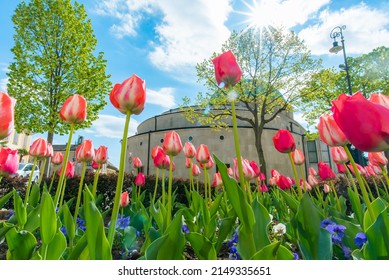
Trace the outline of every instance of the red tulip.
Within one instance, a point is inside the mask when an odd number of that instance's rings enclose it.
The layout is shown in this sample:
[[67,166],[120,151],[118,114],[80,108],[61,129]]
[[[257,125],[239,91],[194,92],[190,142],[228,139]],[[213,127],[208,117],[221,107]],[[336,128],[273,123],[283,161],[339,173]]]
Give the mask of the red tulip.
[[330,179],[335,179],[336,176],[332,170],[329,165],[323,162],[319,162],[318,165],[318,171],[320,178],[324,181]]
[[288,130],[280,129],[273,138],[273,142],[275,147],[279,152],[284,153],[288,153],[294,151],[296,147],[294,139],[292,135]]
[[135,168],[139,168],[143,166],[141,161],[139,157],[134,157],[133,162],[133,167]]
[[8,174],[14,174],[17,172],[19,164],[19,160],[18,151],[7,148],[0,147],[0,176],[4,176]]
[[305,158],[304,154],[301,150],[297,149],[295,149],[292,153],[292,157],[295,164],[296,165],[300,165],[304,164],[305,160]]
[[[77,163],[68,161],[66,165],[65,174],[66,177],[68,178],[72,178],[74,177],[75,169],[75,164]],[[63,166],[61,166],[61,167],[58,171],[58,172],[59,177],[62,171]]]
[[135,179],[135,185],[138,186],[144,186],[145,184],[145,175],[141,172],[139,172]]
[[368,158],[370,163],[374,165],[376,165],[382,167],[386,166],[388,164],[388,160],[385,155],[384,152],[372,152],[368,153]]
[[5,137],[9,136],[13,129],[14,125],[14,108],[16,100],[8,95],[8,94],[4,92],[0,92],[0,140],[4,139]]
[[261,181],[265,181],[266,179],[266,178],[265,174],[261,172],[259,176],[259,180]]
[[185,155],[185,157],[190,158],[192,158],[196,156],[196,150],[194,146],[191,142],[185,142],[183,149],[183,151]]
[[222,175],[218,172],[214,173],[212,185],[214,187],[219,187],[223,186],[223,182],[221,176]]
[[192,172],[193,176],[197,177],[198,176],[201,174],[201,171],[198,165],[197,164],[193,164],[192,167]]
[[368,100],[374,103],[379,104],[389,109],[389,96],[382,94],[373,93]]
[[61,119],[70,124],[79,124],[86,120],[87,112],[87,104],[85,99],[82,95],[74,94],[67,99],[60,110],[60,115]]
[[347,170],[345,166],[343,165],[345,164],[336,164],[337,166],[338,172],[341,173],[347,173]]
[[362,151],[369,152],[381,151],[389,149],[389,109],[381,105],[366,100],[359,91],[352,96],[348,96],[344,94],[340,95],[337,100],[332,101],[333,105],[331,109],[333,112],[335,121],[352,144],[358,149]]
[[127,191],[125,193],[124,191],[121,195],[120,204],[121,208],[122,206],[123,208],[128,206],[129,204],[129,195]]
[[108,159],[108,148],[105,146],[99,146],[99,147],[95,152],[95,161],[99,164],[103,164],[107,163]]
[[348,139],[346,137],[343,132],[335,121],[334,116],[327,114],[325,114],[321,116],[319,120],[318,127],[320,138],[323,142],[329,146],[343,146],[349,143]]
[[210,153],[208,149],[207,145],[201,144],[197,149],[196,155],[196,159],[198,162],[203,164],[208,162],[210,159],[211,158]]
[[60,152],[55,152],[53,155],[53,157],[51,159],[52,164],[57,165],[58,165],[62,164],[64,155]]
[[181,151],[183,147],[181,141],[179,134],[174,131],[171,131],[167,133],[166,132],[165,137],[163,143],[163,149],[165,153],[165,154],[174,156],[178,155]]
[[76,148],[76,158],[78,162],[90,162],[94,159],[95,155],[95,151],[93,147],[93,144],[91,140],[86,140]]
[[191,158],[186,157],[185,160],[185,167],[187,168],[191,168],[192,163]]
[[310,167],[309,170],[309,174],[314,176],[318,175],[317,174],[316,170],[312,167]]
[[[366,170],[360,165],[356,163],[355,164],[360,174],[365,175],[366,175]],[[354,176],[355,176],[355,171],[352,165],[350,164],[349,163],[348,167],[351,171]]]
[[166,155],[162,149],[163,148],[159,149],[158,149],[157,153],[154,158],[153,160],[154,162],[154,166],[159,169],[164,169],[164,163]]
[[212,60],[213,64],[214,64],[215,76],[218,86],[223,82],[225,87],[233,86],[238,83],[242,76],[242,72],[239,66],[233,53],[229,50],[230,51],[225,52]]
[[199,162],[200,168],[204,169],[205,167],[208,171],[209,170],[214,166],[214,162],[211,156],[209,160],[207,163],[203,164],[204,163],[200,163]]
[[273,177],[277,177],[281,175],[277,170],[273,169],[271,171],[271,176]]
[[160,146],[156,146],[152,148],[151,156],[153,160],[154,160],[160,150],[161,151],[163,152],[163,148]]
[[291,188],[292,184],[293,186],[293,182],[290,178],[283,175],[280,175],[278,179],[277,184],[279,187],[280,188],[283,190]]
[[308,183],[312,186],[317,186],[319,183],[316,177],[315,176],[310,174],[307,179]]
[[145,81],[140,78],[134,74],[129,78],[125,80],[122,84],[115,84],[110,94],[110,101],[114,107],[118,109],[121,113],[126,114],[128,113],[138,115],[143,111],[146,99],[146,86]]
[[269,190],[267,186],[265,185],[267,184],[262,184],[262,186],[258,185],[258,190],[261,192],[268,192]]
[[255,177],[258,177],[262,174],[257,163],[254,160],[249,163],[252,170],[253,170]]
[[46,156],[48,152],[47,150],[48,148],[48,144],[46,140],[42,138],[37,138],[31,145],[29,151],[29,155],[40,158]]
[[349,161],[349,159],[346,152],[344,148],[340,146],[332,146],[334,147],[330,147],[330,153],[333,161],[337,164],[341,164],[345,163]]
[[92,168],[96,170],[97,169],[99,168],[99,163],[98,163],[94,160],[93,159],[91,166]]

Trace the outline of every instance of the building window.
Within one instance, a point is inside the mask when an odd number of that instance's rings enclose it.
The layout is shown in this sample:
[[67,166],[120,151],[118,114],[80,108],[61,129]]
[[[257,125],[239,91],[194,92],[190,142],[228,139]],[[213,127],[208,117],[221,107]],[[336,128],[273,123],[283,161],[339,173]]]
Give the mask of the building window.
[[308,153],[309,164],[310,163],[318,163],[317,151],[316,146],[316,142],[314,141],[307,141]]
[[15,131],[13,139],[13,144],[17,145],[18,143],[18,136],[19,136],[17,132]]
[[138,173],[144,173],[144,167],[142,166],[138,168],[137,169]]
[[142,144],[144,143],[140,142],[140,146],[142,146]]
[[160,139],[160,143],[163,143],[164,141],[164,139]]
[[220,138],[220,140],[224,140],[224,136],[222,135],[218,138]]
[[[230,164],[229,163],[225,163],[225,164],[228,170],[229,167],[230,169]],[[216,172],[219,172],[218,166],[216,164]]]
[[322,158],[323,161],[331,166],[330,161],[330,157],[329,148],[325,143],[321,142],[320,142]]
[[193,138],[194,137],[190,136],[188,137],[188,141],[192,142]]

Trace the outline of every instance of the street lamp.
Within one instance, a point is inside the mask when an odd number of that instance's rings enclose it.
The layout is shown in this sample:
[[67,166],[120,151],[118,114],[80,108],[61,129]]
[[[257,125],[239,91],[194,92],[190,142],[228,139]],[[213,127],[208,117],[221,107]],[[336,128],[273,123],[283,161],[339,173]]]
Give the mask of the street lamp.
[[[352,91],[349,72],[349,67],[348,67],[346,54],[344,42],[344,37],[342,31],[346,29],[345,25],[342,26],[338,26],[332,29],[330,33],[330,38],[334,40],[332,48],[330,48],[329,52],[331,53],[335,53],[335,54],[342,50],[343,50],[344,61],[344,65],[340,65],[341,69],[346,71],[346,75],[348,87],[348,91],[349,95],[352,95]],[[341,40],[341,46],[339,46],[337,39],[339,36]]]

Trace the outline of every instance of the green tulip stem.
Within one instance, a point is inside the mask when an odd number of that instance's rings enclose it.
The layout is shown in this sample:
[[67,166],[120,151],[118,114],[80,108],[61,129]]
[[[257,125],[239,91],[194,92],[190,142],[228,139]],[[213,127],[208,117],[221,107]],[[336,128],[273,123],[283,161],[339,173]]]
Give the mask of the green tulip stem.
[[339,212],[341,213],[341,206],[340,201],[338,196],[337,191],[335,187],[334,183],[331,179],[329,182],[329,186],[330,185],[335,197],[337,207]]
[[[244,190],[244,180],[242,162],[241,153],[239,143],[239,138],[238,134],[237,121],[235,105],[235,101],[233,99],[231,102],[232,117],[233,129],[233,131],[235,148],[237,160],[239,179],[241,188]],[[246,201],[247,201],[247,197],[246,192],[244,192]]]
[[55,196],[54,203],[55,208],[57,207],[62,190],[65,178],[65,172],[67,167],[67,163],[69,158],[69,154],[71,145],[72,138],[74,131],[74,124],[70,124],[70,130],[68,138],[68,140],[64,156],[62,166],[62,168]]
[[159,168],[156,168],[156,172],[155,183],[153,196],[153,200],[152,201],[154,205],[156,197],[157,192],[158,184]]
[[80,206],[81,198],[83,187],[84,180],[86,171],[86,162],[83,162],[83,164],[82,168],[80,181],[79,186],[78,194],[76,203],[74,217],[74,218],[75,223],[78,216],[79,206]]
[[52,176],[49,189],[48,191],[50,194],[54,181],[54,180],[56,176],[57,168],[58,170],[58,165],[55,165],[54,167]]
[[172,186],[173,168],[173,156],[171,155],[169,155],[170,163],[169,170],[168,189],[168,193],[167,200],[168,198],[167,211],[167,225],[169,225],[171,220],[172,214]]
[[303,170],[303,166],[301,163],[299,166],[301,177],[303,181],[303,188],[306,193],[307,190],[306,185],[305,174]]
[[208,189],[209,195],[208,195],[209,197],[209,203],[208,205],[210,206],[212,202],[212,198],[211,187],[210,177],[209,172],[207,177],[208,177],[207,183],[208,185]]
[[39,177],[38,182],[37,182],[40,187],[40,183],[41,184],[43,178],[44,170],[46,165],[47,157],[44,157],[43,159],[43,163],[41,165],[42,168],[41,168]]
[[62,206],[65,194],[66,185],[67,181],[66,177],[65,177],[62,189],[61,197],[59,205],[60,208]]
[[32,182],[32,179],[34,174],[35,168],[37,164],[37,160],[38,160],[36,156],[34,159],[34,160],[31,172],[29,178],[29,179],[25,196],[24,206],[27,208],[27,205],[29,198]]
[[387,170],[383,167],[381,167],[382,173],[386,181],[386,185],[384,184],[383,184],[385,188],[386,193],[388,194],[389,183],[389,179]]
[[347,173],[351,182],[355,193],[356,193],[358,199],[359,205],[360,203],[359,193],[356,185],[351,172],[348,167],[347,167],[345,163],[343,164],[345,168],[347,171]]
[[346,152],[354,170],[362,193],[363,198],[367,208],[369,214],[372,221],[375,221],[375,215],[365,186],[362,178],[358,170],[354,160],[347,146],[343,146]]
[[197,175],[196,177],[196,190],[198,194],[199,192],[199,180]]
[[292,156],[291,152],[288,152],[289,159],[291,164],[294,175],[296,182],[294,183],[296,183],[298,195],[301,200],[302,198],[302,191],[299,185],[300,182],[296,167]]
[[207,177],[208,173],[206,167],[204,167],[204,197],[207,204],[208,206],[208,196],[207,181]]
[[369,194],[371,201],[375,200],[374,199],[373,193],[372,192],[370,186],[364,177],[362,175],[363,182],[364,182]]
[[162,195],[162,204],[165,205],[166,201],[166,197],[165,182],[165,169],[162,169],[161,183]]
[[376,181],[374,178],[372,178],[375,188],[377,195],[377,197],[380,197],[379,189]]
[[97,185],[101,169],[102,164],[98,164],[98,167],[95,173],[94,177],[94,181],[92,191],[93,197],[96,198],[97,190]]
[[120,200],[124,179],[124,175],[126,162],[127,146],[127,140],[130,120],[131,116],[131,112],[127,110],[126,116],[125,123],[121,145],[121,149],[120,162],[119,171],[116,189],[113,209],[111,214],[111,218],[110,225],[108,232],[108,241],[111,248],[112,248],[116,228],[116,224],[118,216],[119,210]]

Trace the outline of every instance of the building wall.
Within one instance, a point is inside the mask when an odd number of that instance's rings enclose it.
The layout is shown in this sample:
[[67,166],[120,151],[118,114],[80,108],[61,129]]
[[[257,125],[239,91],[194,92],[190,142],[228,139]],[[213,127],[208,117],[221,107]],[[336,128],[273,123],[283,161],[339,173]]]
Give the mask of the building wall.
[[[191,141],[196,148],[201,144],[207,145],[211,153],[216,155],[222,161],[232,166],[233,158],[236,157],[232,128],[215,131],[209,127],[205,127],[198,124],[189,123],[184,117],[179,110],[171,110],[166,113],[146,120],[139,125],[137,135],[128,138],[127,149],[127,162],[126,173],[135,173],[132,163],[133,157],[139,157],[144,165],[143,172],[146,174],[155,174],[155,169],[151,155],[152,148],[158,145],[162,145],[165,133],[171,130],[175,130],[180,136],[183,146],[186,141]],[[293,176],[292,170],[290,166],[288,155],[279,153],[274,147],[272,138],[280,128],[289,129],[292,133],[295,139],[297,148],[306,151],[306,147],[303,135],[305,131],[293,118],[292,113],[282,113],[266,126],[262,136],[262,140],[265,158],[267,165],[268,179],[272,168],[288,176]],[[243,122],[239,122],[240,127],[238,129],[240,145],[242,157],[258,162],[254,139],[254,131]],[[189,171],[185,167],[185,155],[181,153],[173,159],[176,166],[175,177],[184,178],[188,178]],[[212,176],[216,169],[216,164],[210,172]],[[302,169],[306,170],[305,164]]]
[[[4,139],[6,142],[6,146],[13,149],[18,149],[23,148],[27,150],[28,151],[30,147],[31,143],[31,135],[27,135],[23,133],[17,133],[14,129],[13,131],[8,137]],[[26,163],[29,161],[29,156],[27,155],[22,158],[21,162]]]

